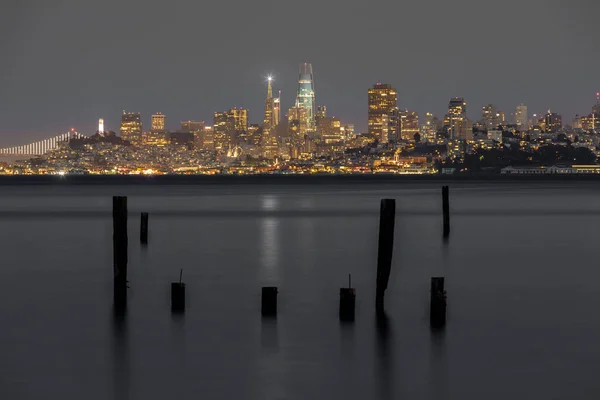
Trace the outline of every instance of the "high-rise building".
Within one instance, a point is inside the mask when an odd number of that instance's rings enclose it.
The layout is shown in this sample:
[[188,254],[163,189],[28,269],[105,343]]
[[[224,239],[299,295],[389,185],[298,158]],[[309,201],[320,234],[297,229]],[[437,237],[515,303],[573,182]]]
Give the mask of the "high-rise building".
[[391,85],[378,83],[368,90],[368,129],[369,134],[375,137],[381,142],[385,142],[396,139],[398,135],[398,120],[397,91]]
[[185,132],[192,133],[194,138],[194,143],[196,147],[202,148],[203,138],[205,127],[205,121],[181,121],[181,132]]
[[159,112],[151,116],[151,130],[156,131],[165,131],[165,115]]
[[600,115],[600,92],[599,92],[597,93],[596,94],[596,103],[592,108],[592,113]]
[[302,107],[292,107],[288,112],[288,124],[290,132],[290,136],[304,137],[308,130],[307,121],[306,115],[307,115],[306,109]]
[[544,128],[545,132],[549,132],[554,133],[559,131],[562,127],[562,116],[556,113],[552,113],[549,109],[548,112],[541,118],[540,123]]
[[351,140],[354,138],[355,134],[355,128],[354,124],[347,124],[343,126],[344,138],[344,140]]
[[416,133],[419,133],[419,120],[418,113],[413,111],[404,110],[399,113],[400,118],[399,123],[400,137],[404,140],[413,141]]
[[515,118],[515,122],[517,126],[518,129],[525,131],[529,129],[528,109],[526,105],[522,104],[520,104],[520,105],[516,107]]
[[265,111],[263,125],[263,130],[270,132],[274,130],[279,124],[279,107],[280,103],[279,98],[274,98],[272,90],[272,77],[268,77],[267,97],[265,101]]
[[306,111],[306,121],[305,123],[309,132],[314,132],[316,129],[315,117],[316,113],[315,104],[315,99],[314,82],[312,66],[310,63],[303,63],[300,68],[298,89],[295,107],[303,107]]
[[482,108],[482,117],[481,124],[485,126],[489,130],[495,130],[504,120],[503,113],[497,110],[496,106],[492,104],[488,104]]
[[341,123],[338,118],[330,117],[320,117],[319,120],[318,132],[324,143],[328,145],[341,142],[343,140],[342,136]]
[[318,129],[319,124],[319,120],[325,118],[327,113],[327,109],[326,106],[317,106],[317,108],[315,118],[315,122]]
[[128,141],[134,145],[142,145],[142,123],[140,113],[126,112],[124,111],[121,118],[120,133],[122,139]]
[[231,143],[230,138],[234,135],[235,129],[235,122],[231,115],[233,114],[228,111],[223,112],[215,112],[213,120],[213,137],[214,149],[218,151],[226,151],[229,147]]
[[473,132],[473,124],[467,119],[466,112],[466,107],[467,105],[464,98],[455,97],[450,100],[448,114],[445,116],[444,123],[448,130],[450,139],[472,140]]
[[230,118],[233,118],[233,123],[234,129],[239,135],[239,133],[247,131],[248,127],[248,110],[241,108],[235,108],[229,111]]

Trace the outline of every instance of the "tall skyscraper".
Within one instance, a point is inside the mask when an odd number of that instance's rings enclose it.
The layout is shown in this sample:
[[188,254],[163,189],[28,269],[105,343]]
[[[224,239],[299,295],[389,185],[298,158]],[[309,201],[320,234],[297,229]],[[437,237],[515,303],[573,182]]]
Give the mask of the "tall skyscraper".
[[482,108],[482,117],[481,124],[485,126],[489,130],[495,130],[503,121],[502,113],[498,111],[496,106],[492,104],[488,104]]
[[343,140],[342,134],[341,123],[339,119],[334,117],[321,117],[319,121],[318,131],[323,141],[326,145],[335,144]]
[[444,125],[448,128],[449,138],[453,139],[472,140],[473,132],[472,122],[467,119],[466,112],[466,107],[467,105],[464,98],[455,97],[450,100],[448,113],[445,117],[444,121]]
[[235,130],[233,117],[232,119],[230,112],[227,111],[223,112],[215,112],[213,122],[213,137],[214,149],[218,151],[226,151],[228,148],[230,143],[229,140]]
[[288,112],[288,124],[290,136],[294,137],[303,138],[307,132],[308,128],[307,126],[306,109],[302,107],[292,107]]
[[122,115],[121,120],[120,130],[121,138],[128,141],[134,145],[138,145],[142,144],[142,123],[140,113],[126,112],[124,111]]
[[229,111],[230,116],[233,120],[234,129],[238,134],[247,131],[248,127],[248,110],[241,108],[235,108]]
[[279,114],[280,104],[279,99],[273,98],[272,83],[272,76],[267,78],[268,83],[267,92],[267,96],[265,102],[265,110],[261,143],[263,156],[267,158],[273,158],[277,156],[278,152],[278,143],[277,136],[275,131],[279,123]]
[[528,110],[527,106],[523,104],[520,104],[520,105],[516,107],[515,118],[515,122],[517,126],[520,130],[527,130],[529,129],[529,125]]
[[563,127],[562,122],[562,116],[556,113],[552,113],[549,109],[548,112],[541,118],[539,122],[546,132],[550,132],[554,133],[559,131]]
[[309,63],[303,63],[300,68],[298,89],[295,107],[302,107],[306,109],[306,123],[308,131],[312,132],[316,131],[315,114],[316,116],[315,101],[314,83],[312,65]]
[[201,148],[203,147],[203,139],[205,131],[205,121],[181,121],[181,131],[184,132],[192,133],[194,138],[194,143],[196,147]]
[[213,129],[212,133],[213,137],[214,149],[222,151],[226,151],[233,145],[237,144],[238,138],[248,131],[248,110],[241,108],[236,108],[223,112],[214,112]]
[[280,111],[280,103],[279,98],[274,98],[272,88],[272,77],[268,77],[267,97],[265,101],[265,111],[263,125],[263,131],[271,131],[275,129],[279,125]]
[[165,115],[159,112],[151,116],[151,130],[156,131],[165,131]]
[[397,138],[398,134],[398,120],[397,91],[391,85],[378,83],[368,90],[368,130],[369,134],[375,137],[381,142],[386,142]]
[[399,123],[400,137],[404,140],[413,141],[416,133],[419,133],[419,120],[418,113],[413,111],[404,110],[399,113]]

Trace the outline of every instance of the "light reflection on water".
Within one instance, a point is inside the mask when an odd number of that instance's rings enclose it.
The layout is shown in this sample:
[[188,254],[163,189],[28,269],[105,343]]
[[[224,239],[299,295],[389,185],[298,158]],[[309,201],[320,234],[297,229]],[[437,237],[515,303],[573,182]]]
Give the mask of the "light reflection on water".
[[[600,191],[591,186],[543,188],[540,192],[533,185],[452,191],[452,234],[448,243],[442,244],[438,187],[424,185],[416,192],[398,187],[378,189],[372,186],[338,193],[324,188],[278,189],[278,194],[244,192],[235,197],[236,188],[227,188],[228,196],[213,193],[217,189],[189,188],[172,201],[168,188],[156,187],[137,194],[135,188],[107,187],[73,200],[74,187],[66,191],[26,188],[27,210],[35,213],[1,219],[0,292],[5,300],[0,303],[0,399],[62,398],[67,399],[165,399],[174,393],[183,398],[303,399],[488,398],[599,398],[600,390],[594,369],[600,360],[600,349],[595,344],[600,322],[597,306],[597,242],[600,235]],[[112,193],[130,195],[130,275],[129,310],[125,321],[111,320],[112,242],[109,197]],[[373,298],[379,199],[393,196],[398,202],[394,263],[387,299],[388,323],[375,320]],[[428,324],[428,293],[430,276],[445,274],[449,299],[448,324],[443,334],[431,334]],[[339,289],[350,271],[357,291],[357,321],[352,325],[340,325],[337,315]],[[167,286],[181,267],[185,267],[189,306],[184,317],[171,318]],[[273,321],[260,319],[260,285],[281,286],[279,317]],[[143,252],[137,239],[139,210],[150,211],[150,246]],[[20,209],[19,187],[6,196],[0,195],[0,213]],[[68,214],[71,203],[77,218],[37,218],[35,212],[59,210]],[[328,217],[328,212],[343,207],[343,213]]]

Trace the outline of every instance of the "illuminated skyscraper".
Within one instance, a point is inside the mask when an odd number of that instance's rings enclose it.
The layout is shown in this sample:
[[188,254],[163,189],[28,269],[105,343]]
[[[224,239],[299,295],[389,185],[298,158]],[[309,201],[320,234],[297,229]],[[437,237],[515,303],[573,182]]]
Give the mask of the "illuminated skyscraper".
[[205,121],[181,121],[181,132],[188,132],[193,134],[195,146],[202,148],[204,131],[205,131]]
[[228,111],[214,113],[213,134],[214,148],[217,150],[226,151],[233,145],[237,144],[238,137],[248,130],[248,110],[240,108],[235,108]]
[[316,130],[315,115],[316,115],[315,102],[314,81],[312,67],[310,63],[305,63],[300,66],[299,82],[296,102],[295,107],[302,107],[306,109],[306,123],[308,131],[313,132]]
[[378,83],[368,90],[368,130],[369,134],[375,137],[381,142],[385,142],[397,139],[398,135],[398,120],[397,91],[391,85]]
[[482,108],[482,117],[481,124],[486,126],[487,130],[495,130],[503,121],[502,113],[498,111],[496,106],[492,104],[488,104]]
[[279,103],[280,105],[279,98],[274,98],[272,90],[272,77],[269,76],[267,80],[268,81],[267,96],[265,103],[265,110],[263,128],[264,131],[270,131],[274,129],[279,123],[279,114],[280,110]]
[[520,104],[520,105],[516,107],[515,118],[515,122],[518,128],[522,130],[528,130],[529,128],[528,115],[528,109],[526,105],[522,104]]
[[307,132],[308,127],[307,126],[306,109],[302,107],[292,107],[288,112],[288,123],[290,134],[290,136],[304,137]]
[[556,113],[552,113],[549,109],[548,112],[543,116],[539,122],[546,132],[550,132],[554,133],[559,131],[562,127],[562,116]]
[[467,119],[466,112],[466,108],[467,104],[463,98],[455,97],[450,100],[448,113],[445,117],[444,124],[448,129],[450,139],[472,140],[473,132],[472,123]]
[[320,117],[319,122],[318,131],[324,143],[328,145],[337,143],[343,140],[342,134],[341,123],[338,118],[330,117]]
[[105,133],[104,132],[104,121],[101,117],[101,119],[99,119],[98,129],[98,133],[101,134]]
[[235,130],[234,126],[234,121],[229,112],[225,111],[226,112],[215,112],[213,122],[213,141],[215,150],[227,150],[229,146],[229,139]]
[[315,116],[315,123],[318,129],[319,125],[319,120],[325,118],[327,113],[327,109],[326,106],[317,106],[317,108]]
[[415,134],[419,132],[419,118],[417,112],[405,110],[399,113],[399,120],[400,135],[402,139],[410,141],[414,140]]
[[165,115],[159,112],[151,116],[151,130],[156,131],[165,131]]
[[261,143],[263,155],[267,158],[272,158],[278,155],[278,142],[275,130],[279,123],[279,112],[280,104],[279,99],[275,99],[273,96],[272,87],[272,78],[270,75],[267,79],[268,83],[267,92],[267,97],[265,101],[265,110]]
[[230,116],[233,120],[234,129],[238,134],[247,131],[248,127],[248,110],[241,108],[235,108],[229,111]]
[[122,115],[121,122],[120,130],[121,138],[128,141],[134,145],[138,145],[142,144],[142,125],[140,113],[125,112],[125,110]]

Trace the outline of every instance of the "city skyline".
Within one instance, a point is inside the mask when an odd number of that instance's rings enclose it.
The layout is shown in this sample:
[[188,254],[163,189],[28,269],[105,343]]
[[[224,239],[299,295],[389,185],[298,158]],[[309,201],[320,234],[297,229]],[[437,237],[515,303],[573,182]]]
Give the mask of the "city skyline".
[[[150,116],[157,111],[165,112],[170,130],[183,120],[210,120],[213,112],[238,107],[249,109],[251,122],[260,122],[264,103],[264,83],[259,77],[274,72],[278,89],[282,91],[281,107],[285,112],[295,104],[298,64],[310,61],[314,68],[317,105],[327,105],[329,114],[356,125],[356,132],[367,132],[365,90],[376,82],[387,82],[398,90],[398,107],[443,117],[449,97],[466,98],[470,119],[477,119],[475,111],[490,103],[510,114],[521,103],[527,104],[530,114],[557,111],[569,122],[576,114],[587,114],[592,94],[600,90],[600,84],[590,65],[598,65],[600,55],[588,50],[595,47],[595,22],[591,16],[600,9],[598,3],[580,0],[578,5],[568,7],[556,1],[533,1],[519,5],[517,14],[509,3],[489,14],[473,1],[388,4],[378,1],[368,6],[357,2],[332,2],[325,5],[308,0],[307,5],[320,11],[310,19],[311,31],[297,32],[288,28],[302,23],[307,16],[285,7],[274,7],[264,0],[245,5],[232,16],[223,4],[196,5],[179,2],[175,11],[134,0],[125,5],[115,1],[87,5],[67,0],[45,10],[34,0],[11,4],[0,18],[4,40],[1,45],[4,62],[1,77],[0,144],[4,146],[34,141],[74,127],[81,132],[94,132],[98,118],[105,118],[106,129],[117,130],[121,110],[141,112],[144,126],[150,126]],[[445,46],[448,31],[461,42],[458,46]],[[244,33],[240,27],[252,19],[256,28]],[[200,25],[191,23],[198,14],[207,16]],[[413,15],[400,25],[396,15]],[[152,57],[155,48],[162,48],[161,57]],[[227,14],[226,29],[217,29]],[[491,23],[508,28],[490,30]],[[391,39],[385,43],[375,39],[380,36]],[[385,61],[371,55],[387,54]],[[555,53],[555,59],[541,56]],[[236,52],[228,50],[235,44]]]

